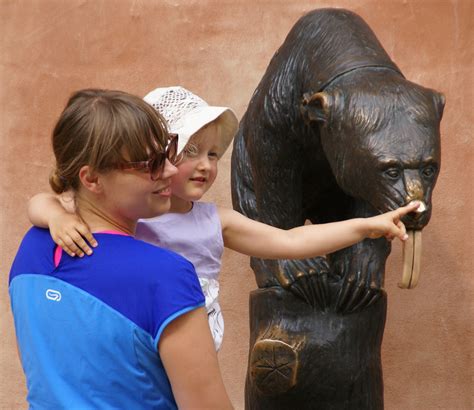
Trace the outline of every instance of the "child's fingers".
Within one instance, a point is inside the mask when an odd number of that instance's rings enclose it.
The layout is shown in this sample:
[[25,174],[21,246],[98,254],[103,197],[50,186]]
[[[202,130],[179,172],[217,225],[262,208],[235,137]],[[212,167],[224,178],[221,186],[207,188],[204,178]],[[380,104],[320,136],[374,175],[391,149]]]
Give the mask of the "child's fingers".
[[[97,247],[98,245],[97,241],[96,240],[87,226],[83,224],[80,225],[76,227],[77,230],[86,241],[93,247]],[[87,250],[83,248],[84,252],[85,251]]]
[[404,241],[408,239],[408,236],[406,232],[406,228],[402,221],[400,219],[397,223],[397,227],[399,228],[399,232],[400,232],[398,236],[399,236],[400,240]]
[[391,216],[390,221],[390,222],[386,225],[384,237],[388,240],[393,240],[397,236],[400,240],[404,241],[409,238],[408,237],[405,226],[402,221],[397,218],[393,218],[393,220]]
[[393,235],[388,235],[384,238],[387,239],[389,241],[393,241],[394,237]]
[[77,252],[79,257],[84,255],[78,254],[83,252],[88,255],[92,255],[92,250],[86,242],[80,233],[76,230],[70,234],[71,241],[72,240],[74,245],[69,245],[74,251],[74,246],[80,251],[75,251],[76,252]]
[[398,218],[400,218],[407,214],[411,212],[414,212],[421,204],[421,202],[419,201],[412,201],[407,205],[399,208],[395,211]]
[[75,254],[66,244],[61,238],[53,238],[54,242],[59,246],[68,254],[72,257],[76,256],[75,255]]
[[386,239],[391,241],[392,240],[396,237],[400,237],[400,232],[397,226],[393,224],[392,224],[386,228],[384,236],[385,238]]
[[399,221],[391,224],[387,231],[385,235],[385,238],[390,240],[396,237],[403,241],[407,239],[408,237],[406,233],[405,227],[401,221]]
[[[84,257],[84,253],[82,249],[78,246],[78,242],[82,241],[85,244],[84,240],[82,238],[79,233],[76,232],[70,235],[65,235],[63,239],[64,244],[75,254],[80,257]],[[87,244],[86,245],[88,248]]]
[[[368,237],[375,238],[383,236],[388,240],[391,240],[396,237],[403,241],[407,240],[408,236],[406,232],[406,227],[400,219],[405,215],[416,210],[421,205],[420,201],[413,201],[407,205],[379,216],[378,223],[380,223],[379,228],[374,230]],[[379,231],[379,234],[375,233]]]

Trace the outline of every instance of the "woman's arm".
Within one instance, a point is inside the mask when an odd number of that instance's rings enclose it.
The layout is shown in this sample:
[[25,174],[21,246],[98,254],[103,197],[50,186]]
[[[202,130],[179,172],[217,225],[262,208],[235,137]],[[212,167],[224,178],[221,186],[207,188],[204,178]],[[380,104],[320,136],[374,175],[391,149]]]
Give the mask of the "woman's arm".
[[300,259],[324,255],[352,245],[366,238],[374,239],[383,236],[390,240],[398,236],[402,241],[407,239],[405,228],[400,218],[406,214],[415,211],[419,204],[414,203],[390,212],[370,218],[359,218],[338,222],[316,225],[307,225],[287,230],[280,229],[249,219],[235,211],[219,207],[219,215],[221,220],[224,242],[225,246],[246,255],[269,259]]
[[65,193],[61,195],[57,195],[48,193],[40,193],[31,198],[28,205],[28,217],[33,225],[44,228],[49,228],[53,240],[57,244],[71,256],[84,256],[84,252],[89,255],[93,253],[89,245],[96,247],[97,243],[87,225],[75,212],[75,208],[74,197],[72,193]]
[[233,409],[232,405],[227,395],[220,372],[215,349],[210,332],[206,313],[204,308],[199,308],[174,319],[164,330],[158,346],[159,353],[172,387],[174,396],[178,405],[179,409],[201,409],[218,410]]

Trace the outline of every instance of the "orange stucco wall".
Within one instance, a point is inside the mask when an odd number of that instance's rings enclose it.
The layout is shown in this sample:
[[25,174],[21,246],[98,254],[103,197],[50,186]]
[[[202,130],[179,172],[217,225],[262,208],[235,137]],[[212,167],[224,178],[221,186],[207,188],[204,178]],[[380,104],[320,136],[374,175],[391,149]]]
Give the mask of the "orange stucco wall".
[[[472,279],[472,183],[473,63],[474,17],[472,0],[322,0],[318,1],[194,0],[0,0],[0,92],[1,110],[0,133],[0,219],[1,227],[0,260],[0,408],[26,408],[24,379],[16,352],[7,288],[8,271],[21,237],[27,228],[26,205],[29,198],[39,191],[48,189],[47,178],[52,161],[49,142],[50,131],[69,94],[77,88],[96,87],[121,89],[141,95],[157,86],[182,84],[214,104],[229,105],[241,116],[271,57],[297,19],[307,11],[320,7],[345,7],[361,15],[373,29],[389,54],[410,80],[446,93],[447,101],[442,127],[442,170],[434,196],[434,210],[431,224],[425,229],[421,280],[417,289],[410,291],[397,289],[401,272],[400,244],[395,244],[387,269],[386,286],[389,296],[389,310],[383,346],[386,409],[472,409],[472,305],[474,285]],[[222,303],[226,320],[226,337],[219,357],[226,385],[237,410],[243,408],[243,391],[248,345],[248,292],[256,286],[246,257],[226,250],[222,275]],[[229,151],[220,163],[220,176],[206,199],[230,206],[230,155]]]

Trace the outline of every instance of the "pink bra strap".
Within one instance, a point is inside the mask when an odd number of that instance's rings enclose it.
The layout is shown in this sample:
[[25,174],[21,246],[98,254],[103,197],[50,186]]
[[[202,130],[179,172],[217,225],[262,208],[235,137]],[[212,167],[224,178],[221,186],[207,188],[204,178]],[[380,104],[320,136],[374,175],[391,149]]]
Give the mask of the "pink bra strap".
[[54,264],[55,268],[59,265],[62,255],[63,250],[62,249],[60,246],[56,246],[54,253]]

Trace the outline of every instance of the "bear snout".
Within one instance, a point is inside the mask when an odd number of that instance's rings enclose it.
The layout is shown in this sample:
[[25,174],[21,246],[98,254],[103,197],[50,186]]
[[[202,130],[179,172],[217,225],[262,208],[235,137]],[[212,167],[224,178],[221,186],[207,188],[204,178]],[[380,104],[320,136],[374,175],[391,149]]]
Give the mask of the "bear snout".
[[402,222],[404,223],[407,230],[421,230],[425,226],[426,226],[429,221],[431,214],[431,205],[426,203],[423,201],[418,201],[422,203],[417,210],[406,215],[402,218]]

